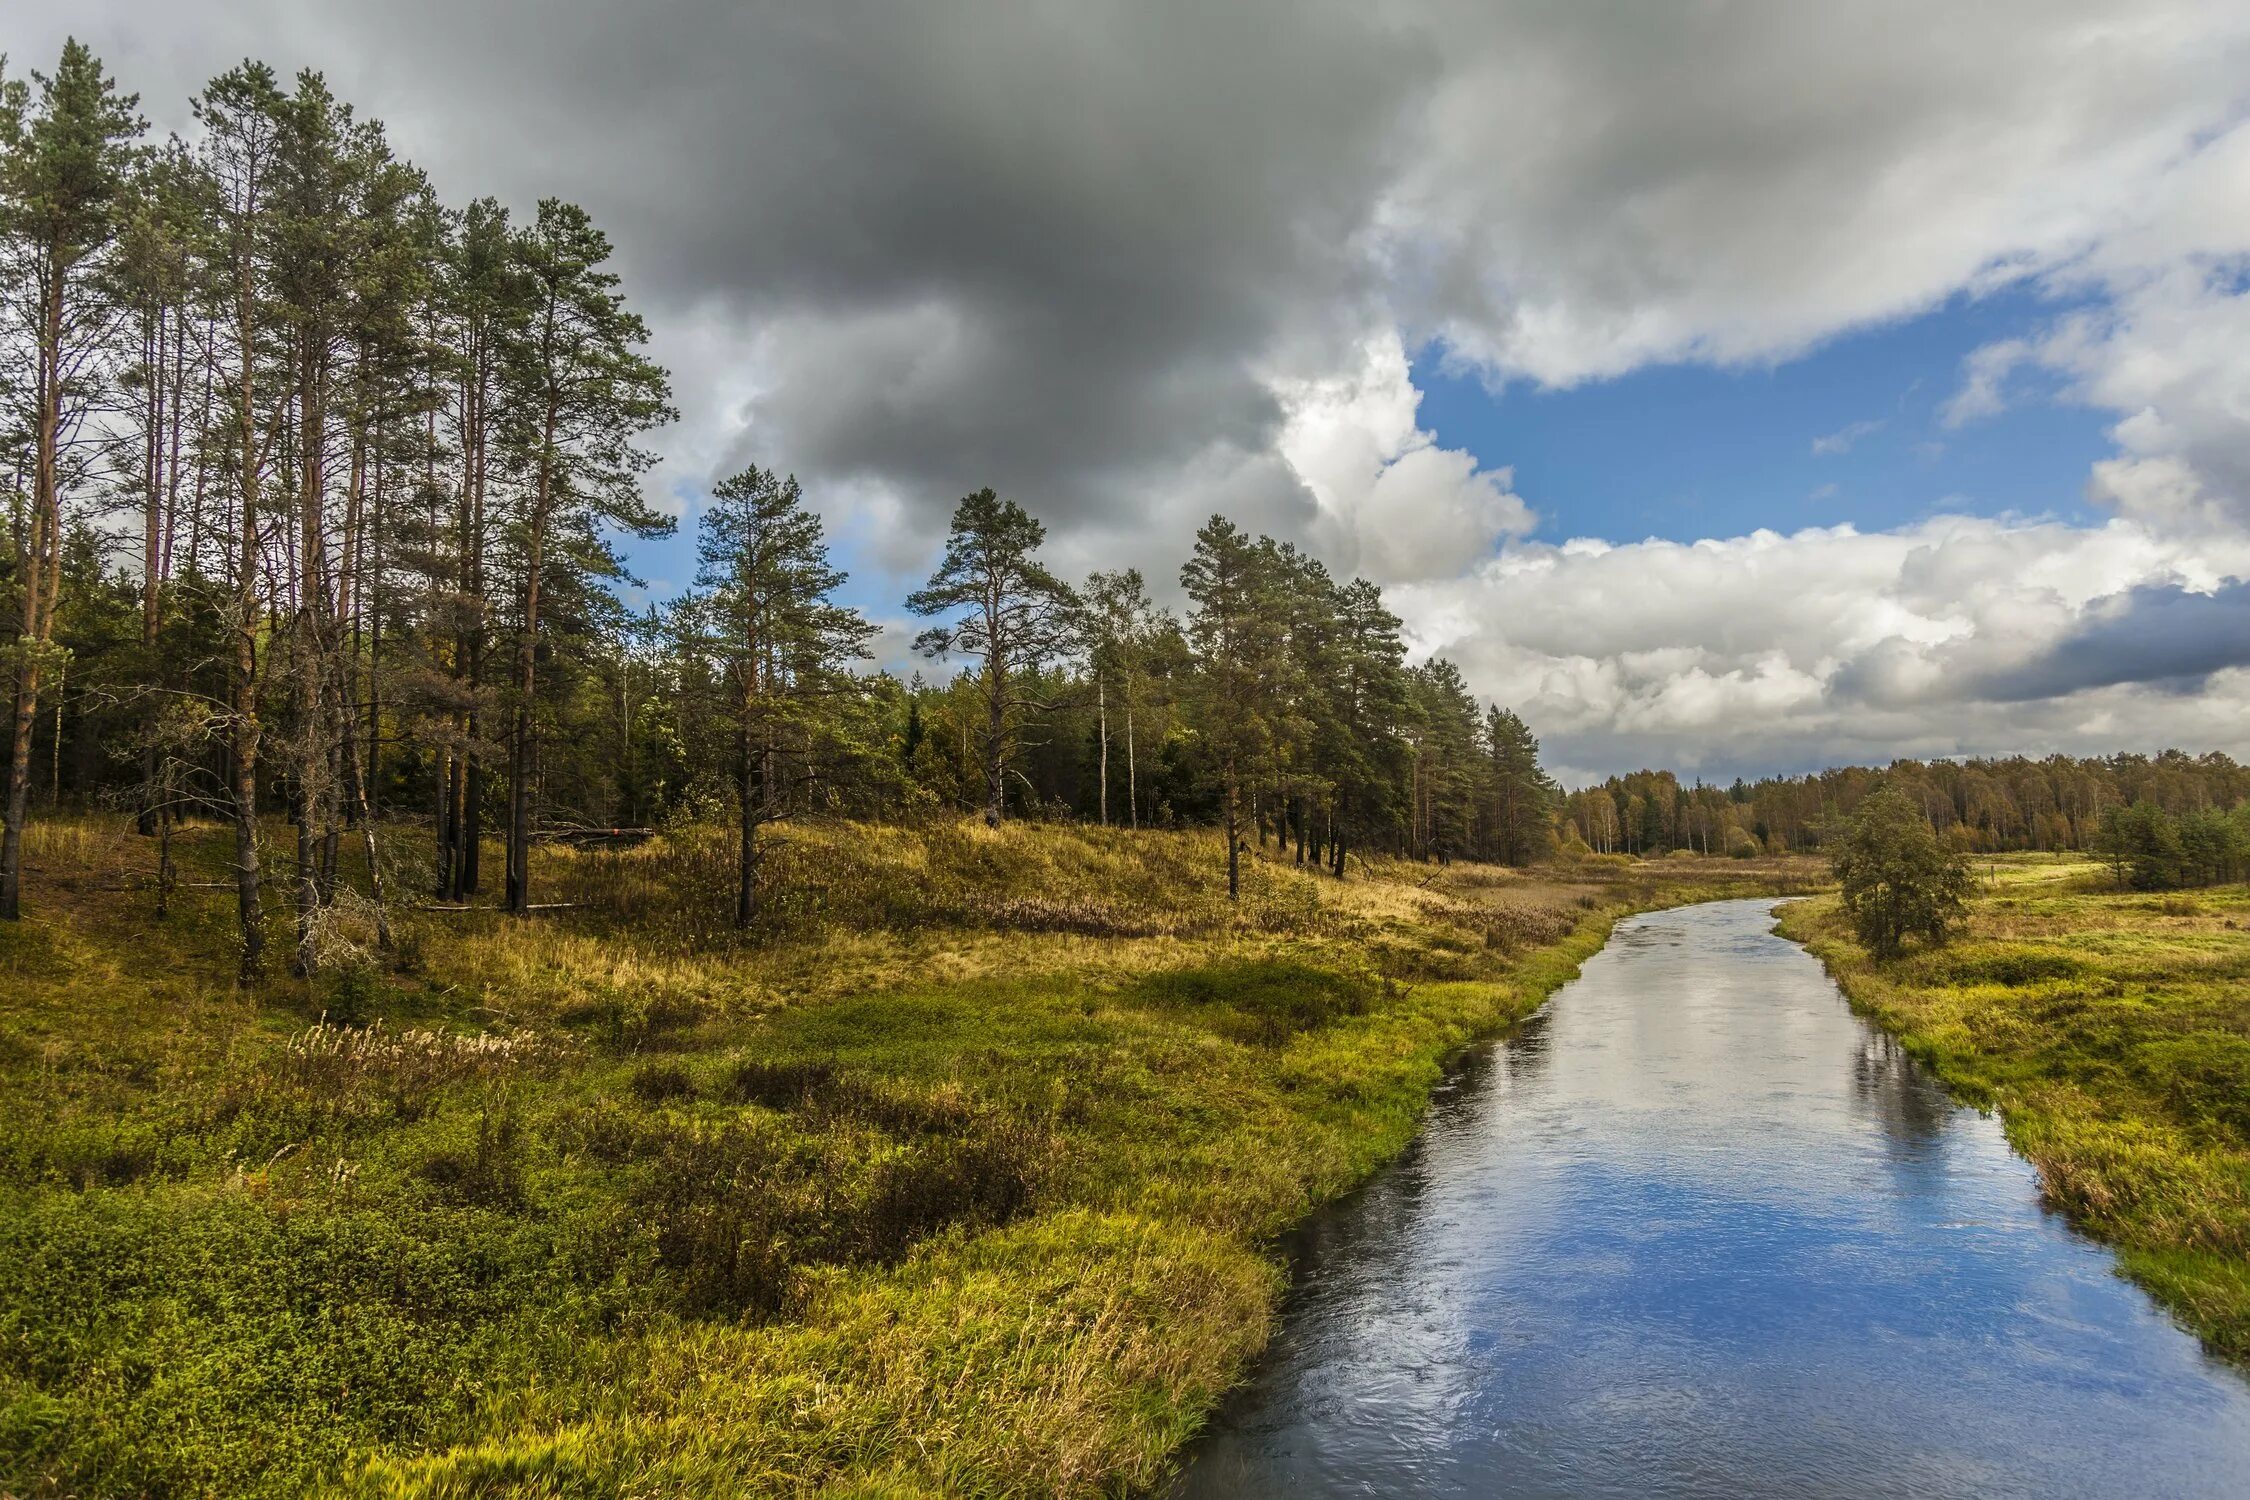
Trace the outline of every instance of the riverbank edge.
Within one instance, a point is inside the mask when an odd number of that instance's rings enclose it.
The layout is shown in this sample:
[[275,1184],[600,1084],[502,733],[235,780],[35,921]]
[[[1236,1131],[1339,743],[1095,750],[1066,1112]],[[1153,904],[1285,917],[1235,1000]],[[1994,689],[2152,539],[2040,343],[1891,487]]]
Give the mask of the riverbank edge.
[[2097,1218],[2073,1211],[2057,1191],[2057,1182],[2084,1173],[2090,1166],[2073,1156],[2057,1127],[2074,1123],[1977,1077],[1959,1056],[1941,1046],[1883,995],[1903,987],[1886,978],[1864,947],[1825,926],[1840,910],[1833,895],[1796,898],[1776,903],[1774,931],[1817,958],[1854,1013],[1890,1035],[1961,1104],[1999,1117],[2007,1142],[2038,1174],[2044,1206],[2062,1215],[2073,1231],[2113,1252],[2116,1273],[2138,1286],[2181,1327],[2197,1337],[2206,1351],[2242,1370],[2250,1370],[2250,1331],[2242,1326],[2241,1310],[2250,1291],[2250,1265],[2182,1243],[2134,1243]]
[[1422,1135],[1432,1102],[1442,1084],[1456,1076],[1471,1051],[1497,1042],[1544,1009],[1557,993],[1580,977],[1584,964],[1606,948],[1619,924],[1641,915],[1737,900],[1799,901],[1807,898],[1784,890],[1717,896],[1689,889],[1661,892],[1648,901],[1611,904],[1589,913],[1566,938],[1518,956],[1502,974],[1474,983],[1496,993],[1491,1019],[1442,1048],[1432,1058],[1436,1071],[1413,1098],[1409,1126],[1362,1164],[1364,1169],[1307,1202],[1302,1212],[1253,1246],[1276,1274],[1263,1333],[1165,1456],[1161,1473],[1151,1484],[1129,1492],[1153,1500],[1171,1493],[1215,1413],[1246,1383],[1270,1347],[1278,1325],[1277,1313],[1294,1289],[1296,1265],[1287,1248],[1292,1239],[1321,1213],[1358,1191],[1399,1160]]

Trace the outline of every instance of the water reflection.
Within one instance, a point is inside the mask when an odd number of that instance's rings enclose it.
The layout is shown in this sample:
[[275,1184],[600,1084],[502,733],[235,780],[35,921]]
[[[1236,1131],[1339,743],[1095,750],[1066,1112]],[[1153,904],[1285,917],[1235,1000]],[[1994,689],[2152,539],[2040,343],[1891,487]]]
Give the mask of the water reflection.
[[1955,1107],[1941,1086],[1915,1063],[1903,1047],[1888,1034],[1869,1031],[1863,1037],[1854,1057],[1853,1082],[1855,1097],[1883,1127],[1892,1141],[1910,1149],[1936,1140],[1947,1124]]
[[1510,1082],[1520,1084],[1530,1082],[1545,1068],[1550,1056],[1552,1011],[1542,1009],[1518,1023],[1500,1047],[1480,1050],[1475,1056],[1479,1059],[1498,1057]]
[[1297,1288],[1262,1373],[1224,1412],[1183,1478],[1179,1495],[1716,1496],[2250,1496],[2250,1393],[2110,1274],[2110,1260],[2039,1210],[2033,1177],[1989,1120],[1955,1107],[1902,1051],[1852,1018],[1818,964],[1771,933],[1765,903],[1728,903],[1636,918],[1538,1018],[1464,1068],[1414,1150],[1300,1238]]

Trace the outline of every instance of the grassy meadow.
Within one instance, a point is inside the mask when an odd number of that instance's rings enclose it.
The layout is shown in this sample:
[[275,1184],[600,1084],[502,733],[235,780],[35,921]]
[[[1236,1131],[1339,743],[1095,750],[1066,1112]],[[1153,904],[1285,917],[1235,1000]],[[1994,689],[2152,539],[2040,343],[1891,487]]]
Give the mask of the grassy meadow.
[[1449,1053],[1536,1007],[1631,909],[1810,886],[1818,867],[1774,861],[1591,861],[1538,873],[1372,862],[1341,883],[1253,860],[1242,908],[1229,908],[1215,836],[1038,827],[804,825],[776,842],[765,931],[749,944],[722,935],[731,896],[726,835],[691,830],[627,852],[538,851],[539,899],[564,904],[532,918],[420,909],[427,853],[389,833],[397,944],[377,961],[358,902],[338,900],[321,977],[238,989],[221,830],[188,835],[171,915],[155,917],[148,846],[115,819],[35,824],[25,922],[0,930],[0,1489],[18,1496],[1096,1495],[1145,1490],[1266,1340],[1282,1279],[1275,1237],[1405,1144]]
[[1832,898],[1786,906],[1781,929],[1821,956],[1857,1006],[1898,1037],[1964,1100],[2001,1111],[2011,1143],[2038,1167],[2048,1200],[2083,1229],[2117,1248],[2122,1268],[2222,1355],[2250,1361],[2250,890],[2239,885],[2165,894],[2118,891],[2107,867],[2074,856],[1979,857],[1982,886],[1963,934],[1949,946],[1878,965],[1853,941]]

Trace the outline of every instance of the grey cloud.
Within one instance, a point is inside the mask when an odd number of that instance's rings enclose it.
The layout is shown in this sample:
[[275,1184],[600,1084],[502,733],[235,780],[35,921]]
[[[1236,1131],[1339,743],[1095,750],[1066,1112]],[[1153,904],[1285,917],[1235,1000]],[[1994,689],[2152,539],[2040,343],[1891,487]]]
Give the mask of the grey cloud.
[[2029,662],[1988,675],[1977,688],[1993,701],[2011,702],[2060,697],[2089,689],[2127,684],[2153,686],[2175,693],[2199,692],[2215,672],[2250,665],[2250,584],[2235,582],[2209,592],[2196,592],[2174,585],[2145,585],[2093,606],[2080,623]]
[[[711,317],[766,331],[761,392],[744,406],[682,390],[692,421],[815,477],[881,479],[934,506],[973,482],[1006,485],[1067,527],[1097,520],[1212,451],[1267,452],[1280,419],[1262,372],[1278,361],[1311,375],[1346,365],[1355,340],[1398,316],[1492,370],[1566,381],[1655,359],[1779,357],[1843,327],[1916,310],[1983,277],[2055,263],[2101,226],[2120,188],[2080,191],[2177,152],[2239,95],[2244,33],[2198,6],[2154,4],[2131,30],[2093,0],[1961,8],[1923,0],[1882,15],[1774,2],[1672,12],[1441,0],[906,4],[428,0],[326,5],[92,0],[25,25],[22,51],[49,52],[65,23],[86,33],[164,110],[243,51],[323,67],[433,171],[449,194],[571,195],[613,227],[636,290],[666,320]],[[676,445],[712,465],[731,457],[703,432]],[[951,336],[926,347],[914,319],[935,317]]]
[[[723,318],[762,333],[766,388],[744,415],[759,458],[829,477],[881,477],[935,504],[983,482],[1016,491],[1062,526],[1095,518],[1118,498],[1113,476],[1181,460],[1214,443],[1264,451],[1281,416],[1249,365],[1287,337],[1355,335],[1369,291],[1365,259],[1353,251],[1387,168],[1398,105],[1434,63],[1426,42],[1347,3],[890,4],[746,5],[704,0],[627,7],[582,0],[523,6],[411,0],[387,5],[229,7],[215,46],[184,27],[177,59],[155,79],[135,61],[117,60],[145,89],[183,94],[250,41],[283,65],[309,59],[376,115],[454,198],[491,190],[521,204],[548,193],[582,200],[611,229],[632,282],[660,330],[680,317]],[[143,26],[179,27],[183,13],[117,0],[71,22],[106,45]]]

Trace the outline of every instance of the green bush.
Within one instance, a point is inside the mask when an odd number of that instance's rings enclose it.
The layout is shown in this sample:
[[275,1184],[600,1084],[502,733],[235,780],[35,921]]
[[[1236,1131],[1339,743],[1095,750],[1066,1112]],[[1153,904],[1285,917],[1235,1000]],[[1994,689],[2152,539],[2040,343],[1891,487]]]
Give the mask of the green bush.
[[1842,903],[1862,943],[1878,958],[1896,957],[1912,937],[1942,946],[1965,913],[1971,877],[1963,857],[1941,843],[1922,811],[1893,785],[1884,784],[1860,803],[1831,859],[1842,888]]

